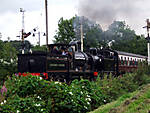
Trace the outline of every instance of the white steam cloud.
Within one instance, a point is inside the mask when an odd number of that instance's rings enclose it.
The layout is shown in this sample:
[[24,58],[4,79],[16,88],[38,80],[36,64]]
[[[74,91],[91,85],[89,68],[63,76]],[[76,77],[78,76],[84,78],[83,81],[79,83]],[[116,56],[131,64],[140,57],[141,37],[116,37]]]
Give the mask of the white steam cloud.
[[[130,23],[135,22],[136,20],[138,21],[141,16],[145,16],[145,12],[144,11],[149,7],[148,5],[150,2],[149,0],[81,0],[79,1],[79,5],[78,12],[79,10],[79,15],[85,16],[91,19],[96,21],[101,25],[105,27],[107,24],[107,26],[113,22],[115,20],[121,19],[126,21],[126,20]],[[149,10],[146,11],[149,12]]]

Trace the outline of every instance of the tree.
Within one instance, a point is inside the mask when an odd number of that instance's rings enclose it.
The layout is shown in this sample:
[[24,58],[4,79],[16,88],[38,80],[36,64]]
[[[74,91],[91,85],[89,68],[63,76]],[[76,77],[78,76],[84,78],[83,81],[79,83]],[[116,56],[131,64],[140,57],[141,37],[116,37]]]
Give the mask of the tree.
[[136,35],[134,30],[131,30],[129,26],[127,25],[126,25],[125,21],[114,21],[109,27],[107,31],[104,32],[104,36],[105,40],[113,40],[117,41],[124,40],[129,40],[133,39]]
[[46,45],[41,46],[37,45],[36,46],[32,46],[32,51],[41,51],[46,52]]
[[10,42],[6,42],[8,43],[4,43],[3,50],[2,51],[2,55],[1,55],[3,60],[7,62],[11,63],[11,61],[15,61],[17,57],[17,53],[16,49],[12,46]]
[[16,49],[12,46],[10,42],[6,42],[0,41],[0,79],[1,81],[5,79],[7,75],[10,75],[16,72],[17,72],[17,53]]
[[139,54],[147,56],[147,42],[143,36],[136,36],[131,40],[124,40],[114,43],[113,42],[112,49],[116,50],[121,51],[132,53]]
[[[22,41],[14,40],[13,42],[11,39],[10,43],[16,50],[19,54],[20,53],[22,49],[23,44]],[[25,53],[27,53],[32,46],[30,42],[27,40],[25,40],[24,43],[25,49]],[[5,41],[6,44],[8,41]]]
[[75,34],[73,26],[73,21],[74,17],[68,20],[67,19],[65,20],[62,18],[61,17],[58,23],[58,31],[56,31],[56,35],[53,37],[55,38],[54,43],[64,43],[69,44],[69,42],[73,41],[75,38]]
[[84,47],[98,47],[99,45],[100,40],[101,42],[102,30],[98,27],[96,26],[92,28],[88,31],[87,32],[85,36],[84,43]]
[[98,23],[97,25],[96,22],[92,21],[87,18],[83,16],[82,17],[78,16],[76,16],[74,20],[74,27],[76,36],[78,40],[80,40],[81,34],[81,23],[83,27],[84,43],[84,51],[86,48],[93,47],[97,47],[99,44],[100,39],[101,41],[101,37],[103,32],[101,27]]

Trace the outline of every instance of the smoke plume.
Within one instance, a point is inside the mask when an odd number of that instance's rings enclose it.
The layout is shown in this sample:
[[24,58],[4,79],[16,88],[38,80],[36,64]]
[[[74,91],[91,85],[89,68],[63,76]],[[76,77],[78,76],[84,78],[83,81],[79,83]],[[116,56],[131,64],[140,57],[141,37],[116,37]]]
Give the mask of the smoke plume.
[[141,14],[139,13],[143,13],[143,7],[144,7],[146,2],[148,2],[148,0],[80,0],[78,9],[79,11],[79,15],[85,16],[91,19],[96,21],[101,25],[104,27],[105,27],[112,23],[114,20],[123,19],[126,21],[125,19],[133,20],[139,17],[137,16]]

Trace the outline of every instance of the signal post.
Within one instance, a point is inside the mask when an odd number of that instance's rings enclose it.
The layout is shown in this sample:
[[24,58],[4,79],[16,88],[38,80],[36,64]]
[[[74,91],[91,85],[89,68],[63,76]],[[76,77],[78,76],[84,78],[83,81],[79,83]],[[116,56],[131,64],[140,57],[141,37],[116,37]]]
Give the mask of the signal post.
[[150,36],[149,35],[150,23],[148,18],[146,21],[147,22],[147,26],[142,27],[147,29],[147,35],[146,40],[148,41],[147,45],[148,49],[148,65],[150,65]]

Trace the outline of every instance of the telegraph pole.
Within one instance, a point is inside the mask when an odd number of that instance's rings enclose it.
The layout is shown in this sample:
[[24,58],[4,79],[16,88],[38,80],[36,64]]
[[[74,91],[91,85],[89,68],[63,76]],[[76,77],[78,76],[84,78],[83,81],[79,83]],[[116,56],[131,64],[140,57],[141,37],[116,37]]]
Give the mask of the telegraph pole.
[[149,35],[150,23],[148,18],[146,21],[147,22],[147,26],[142,27],[147,29],[147,37],[146,38],[148,42],[147,44],[148,50],[148,65],[150,65],[150,36]]
[[83,52],[83,23],[82,22],[83,20],[81,16],[81,27],[80,25],[81,29],[81,52]]
[[40,32],[38,32],[39,42],[39,47],[40,45]]
[[45,0],[45,10],[46,22],[46,44],[48,50],[48,5],[47,0]]
[[0,41],[2,38],[2,33],[0,31]]

